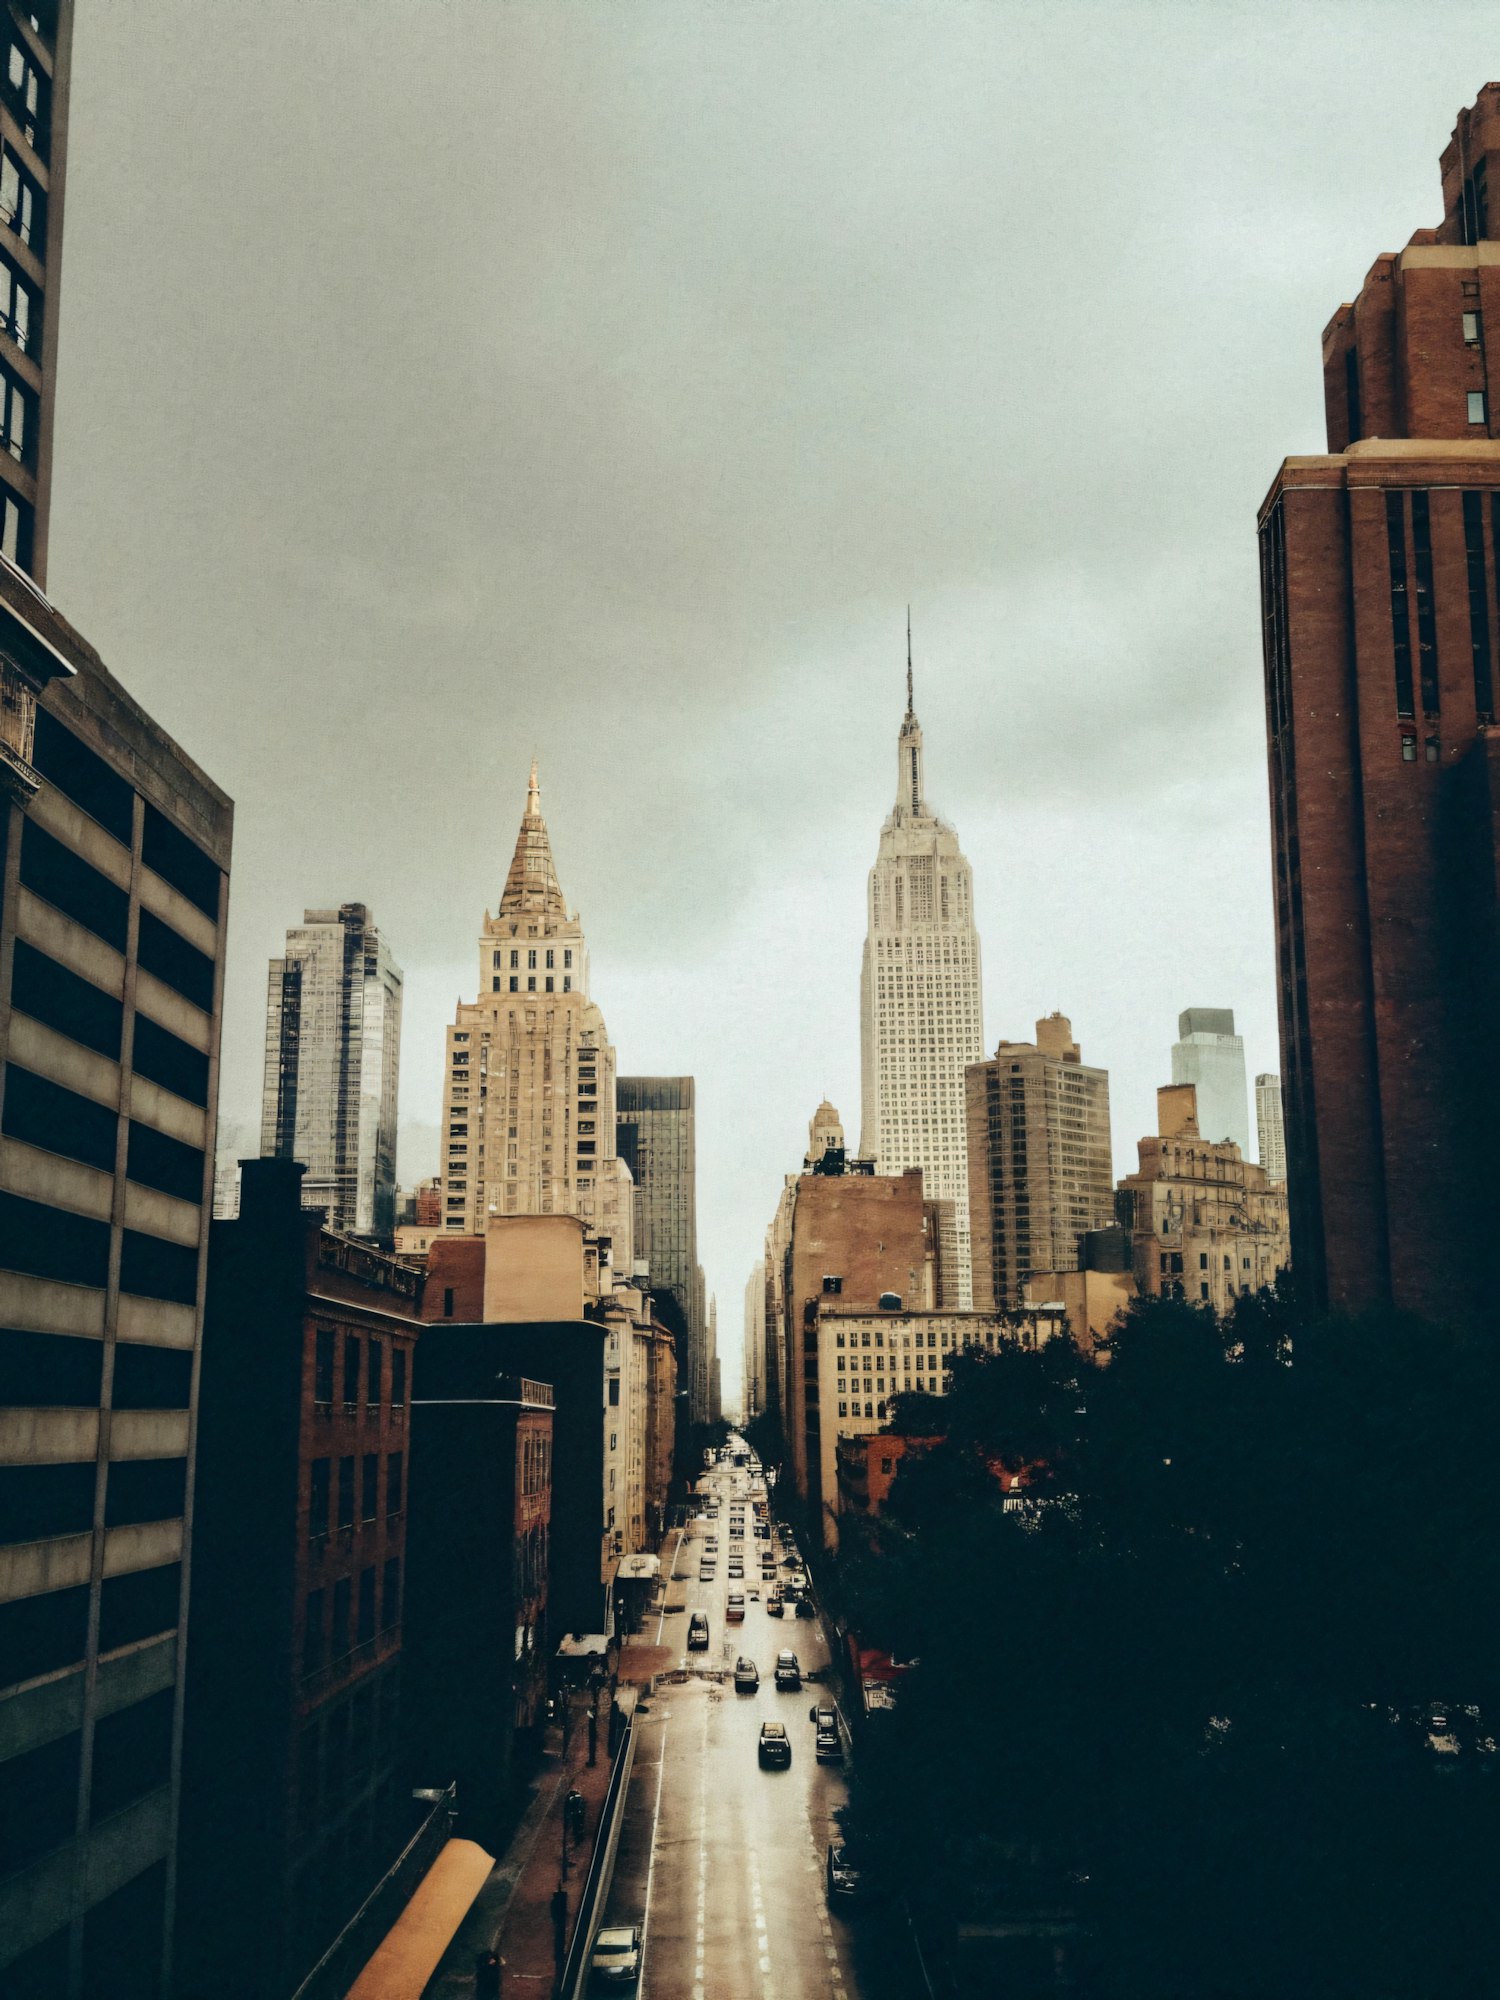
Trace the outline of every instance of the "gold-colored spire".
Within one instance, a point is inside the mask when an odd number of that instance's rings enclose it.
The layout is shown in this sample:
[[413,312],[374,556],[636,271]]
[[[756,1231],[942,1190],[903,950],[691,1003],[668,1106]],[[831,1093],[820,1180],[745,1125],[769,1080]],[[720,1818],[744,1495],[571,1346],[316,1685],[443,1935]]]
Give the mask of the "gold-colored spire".
[[547,828],[541,812],[537,762],[532,759],[526,804],[498,912],[502,916],[521,912],[566,918],[568,913],[555,870]]

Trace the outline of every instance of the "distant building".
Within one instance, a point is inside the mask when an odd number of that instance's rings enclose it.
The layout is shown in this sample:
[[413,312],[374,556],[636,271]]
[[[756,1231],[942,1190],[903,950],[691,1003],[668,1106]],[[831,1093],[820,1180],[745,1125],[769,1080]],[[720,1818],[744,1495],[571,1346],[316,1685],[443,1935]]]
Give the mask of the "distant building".
[[1213,1141],[1232,1140],[1246,1160],[1250,1153],[1250,1134],[1243,1040],[1235,1031],[1232,1009],[1193,1008],[1179,1015],[1179,1040],[1171,1049],[1172,1083],[1196,1087],[1201,1134]]
[[555,1395],[550,1385],[500,1372],[487,1382],[438,1381],[439,1394],[414,1398],[408,1542],[410,1574],[403,1669],[412,1785],[440,1789],[457,1782],[458,1833],[500,1852],[514,1825],[516,1739],[539,1747],[548,1684],[549,1642],[547,1613]]
[[447,1037],[447,1074],[444,1091],[444,1218],[450,1231],[482,1236],[491,1215],[575,1215],[612,1240],[624,1272],[632,1270],[633,1189],[617,1158],[616,1060],[601,1011],[590,997],[588,952],[580,921],[562,897],[533,765],[515,850],[494,917],[486,911],[479,939],[479,993],[475,1001],[461,1003]]
[[1491,295],[1500,235],[1500,84],[1486,83],[1458,121],[1441,163],[1443,217],[1373,263],[1356,300],[1336,307],[1322,338],[1328,453],[1285,460],[1261,509],[1259,537],[1288,1186],[1298,1284],[1307,1298],[1350,1310],[1383,1303],[1435,1317],[1492,1312],[1500,1083],[1487,1056],[1497,1015],[1497,736],[1500,645],[1494,519],[1500,496],[1500,314]]
[[925,799],[922,736],[914,711],[908,634],[907,710],[898,737],[898,796],[880,834],[878,856],[868,878],[867,931],[861,972],[862,1152],[883,1177],[921,1168],[928,1198],[951,1201],[955,1269],[951,1288],[960,1309],[971,1304],[965,1068],[983,1056],[980,944],[974,919],[971,872],[954,833]]
[[403,976],[364,904],[350,903],[331,910],[306,910],[303,925],[287,931],[284,955],[269,962],[261,1156],[300,1161],[308,1168],[301,1193],[306,1206],[324,1209],[331,1228],[391,1243],[395,1225],[395,1156]]
[[744,1320],[742,1416],[746,1423],[759,1415],[766,1406],[766,1262],[762,1259],[756,1263],[746,1284]]
[[1286,1180],[1286,1153],[1280,1076],[1275,1074],[1263,1073],[1256,1076],[1255,1086],[1259,1164],[1266,1170],[1268,1180],[1274,1184],[1284,1184]]
[[293,1991],[396,1860],[418,1820],[401,1772],[401,1686],[411,1391],[422,1279],[390,1257],[327,1227],[301,1203],[302,1163],[265,1159],[244,1162],[239,1219],[214,1224],[201,1374],[180,1861],[179,1990],[246,2000]]
[[1119,1183],[1119,1216],[1132,1238],[1135,1278],[1141,1293],[1209,1304],[1225,1313],[1241,1295],[1272,1284],[1291,1259],[1285,1190],[1270,1183],[1263,1167],[1244,1161],[1235,1143],[1203,1141],[1197,1127],[1194,1085],[1175,1085],[1158,1090],[1159,1133],[1139,1141],[1139,1169]]
[[1077,1268],[1059,1272],[1033,1272],[1027,1280],[1027,1302],[1034,1305],[1057,1304],[1065,1311],[1071,1336],[1086,1353],[1096,1349],[1111,1333],[1120,1315],[1138,1294],[1130,1235],[1118,1223],[1088,1232],[1080,1239]]
[[238,1160],[221,1157],[216,1163],[214,1178],[212,1215],[214,1220],[233,1220],[238,1216],[240,1196],[240,1164]]
[[[675,1077],[620,1077],[616,1084],[617,1151],[633,1182],[635,1259],[646,1264],[651,1289],[671,1292],[689,1329],[677,1359],[680,1378],[691,1389],[707,1329],[697,1316],[695,1277],[697,1266],[695,1085],[692,1076]],[[698,1406],[691,1411],[693,1421],[704,1421],[706,1409]]]
[[[211,1198],[232,805],[12,562],[0,556],[0,1394],[6,1434],[0,1489],[0,1990],[52,2000],[161,1991],[171,1918],[178,1797],[178,1696],[184,1665],[183,1587],[192,1537],[190,1461]],[[17,272],[30,273],[32,338],[42,333],[40,285],[55,276],[56,216],[40,219],[50,131],[59,135],[50,166],[60,175],[71,6],[11,10],[11,88],[1,104],[0,217],[9,209],[0,315],[17,313]],[[0,456],[7,544],[17,506],[45,508],[45,463]],[[20,130],[30,79],[36,81],[35,148]],[[44,356],[53,350],[56,300],[49,290]],[[20,367],[36,393],[31,344]]]
[[1018,1308],[1024,1301],[1032,1272],[1065,1272],[1078,1268],[1080,1238],[1115,1219],[1107,1071],[1083,1065],[1068,1019],[1056,1013],[1037,1023],[1035,1044],[1000,1042],[993,1058],[966,1070],[970,1218],[975,1301],[985,1310]]

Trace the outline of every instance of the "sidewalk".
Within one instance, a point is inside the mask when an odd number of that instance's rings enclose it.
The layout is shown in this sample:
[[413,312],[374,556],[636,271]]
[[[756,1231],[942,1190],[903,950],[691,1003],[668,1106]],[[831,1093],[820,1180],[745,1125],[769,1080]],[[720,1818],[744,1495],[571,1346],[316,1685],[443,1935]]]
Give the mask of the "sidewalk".
[[426,1988],[423,2000],[466,2000],[472,1995],[474,1962],[479,1954],[496,1948],[502,1960],[504,2000],[551,2000],[557,1969],[551,1901],[561,1879],[564,1801],[570,1788],[579,1789],[587,1802],[584,1841],[569,1846],[567,1933],[571,1937],[611,1771],[608,1743],[609,1688],[597,1696],[599,1721],[596,1765],[589,1767],[587,1719],[591,1698],[585,1691],[571,1697],[568,1750],[562,1754],[562,1730],[553,1731],[554,1745],[532,1787],[532,1797],[504,1855],[500,1857]]

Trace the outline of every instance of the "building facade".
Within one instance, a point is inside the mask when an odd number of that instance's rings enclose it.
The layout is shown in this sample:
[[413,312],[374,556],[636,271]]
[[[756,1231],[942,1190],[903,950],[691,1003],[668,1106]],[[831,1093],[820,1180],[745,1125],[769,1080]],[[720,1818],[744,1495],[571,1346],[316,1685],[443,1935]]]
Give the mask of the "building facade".
[[1055,1013],[1037,1023],[1035,1044],[1001,1042],[992,1060],[972,1065],[966,1075],[969,1152],[969,1204],[975,1298],[983,1310],[1001,1310],[1021,1306],[1033,1271],[1062,1272],[1078,1269],[1080,1238],[1114,1220],[1114,1196],[1107,1071],[1083,1065],[1068,1019]]
[[766,1408],[766,1263],[763,1257],[754,1266],[746,1284],[744,1314],[744,1344],[742,1366],[742,1421],[749,1422]]
[[307,1167],[302,1199],[326,1212],[331,1227],[391,1244],[395,1226],[396,1135],[403,977],[365,905],[354,903],[332,910],[306,910],[302,926],[287,930],[285,953],[269,966],[261,1141],[261,1156],[300,1161]]
[[5,69],[0,75],[0,447],[0,553],[45,586],[52,475],[55,382],[74,0],[9,0],[0,19],[6,40]]
[[401,1666],[414,1345],[420,1326],[420,1275],[362,1242],[326,1228],[303,1200],[301,1162],[262,1159],[243,1162],[239,1217],[214,1225],[201,1374],[185,1736],[178,1987],[184,1995],[252,1996],[291,1991],[366,1901],[415,1828],[417,1815],[401,1779]]
[[[692,1389],[707,1331],[700,1317],[696,1317],[697,1273],[695,1084],[692,1077],[618,1077],[616,1084],[617,1150],[633,1184],[635,1262],[644,1266],[651,1289],[672,1293],[689,1330],[676,1361],[682,1381]],[[689,1414],[696,1423],[707,1417],[701,1401]]]
[[413,1400],[409,1535],[411,1580],[407,1595],[408,1638],[403,1663],[411,1787],[440,1790],[456,1783],[459,1832],[501,1852],[514,1819],[516,1744],[538,1743],[545,1712],[549,1652],[547,1615],[555,1397],[551,1385],[503,1373],[469,1394]]
[[1443,221],[1374,263],[1356,300],[1337,309],[1322,337],[1328,454],[1285,461],[1261,509],[1259,526],[1287,1172],[1294,1261],[1307,1296],[1349,1309],[1385,1302],[1436,1316],[1488,1307],[1488,1245],[1496,1207],[1497,1081],[1474,1051],[1487,1047],[1496,1013],[1497,822],[1500,818],[1496,545],[1500,506],[1500,416],[1489,384],[1500,379],[1500,205],[1500,85],[1487,84],[1460,118],[1442,162]]
[[1271,1183],[1264,1168],[1244,1160],[1235,1143],[1203,1140],[1198,1129],[1194,1085],[1175,1085],[1158,1090],[1158,1134],[1139,1141],[1139,1170],[1119,1183],[1118,1213],[1132,1240],[1135,1281],[1140,1293],[1211,1305],[1219,1314],[1229,1311],[1238,1297],[1271,1285],[1291,1261],[1286,1189]]
[[616,1150],[616,1062],[600,1010],[589,997],[588,953],[579,917],[567,907],[557,878],[533,764],[519,836],[496,916],[485,915],[479,943],[479,998],[460,1005],[448,1037],[444,1119],[445,1225],[450,1231],[483,1235],[489,1215],[574,1214],[610,1236],[628,1238],[633,1229],[627,1183],[622,1209]]
[[954,832],[931,808],[925,799],[922,734],[914,710],[909,656],[906,712],[899,735],[897,800],[881,831],[878,855],[867,882],[867,933],[861,971],[862,1155],[873,1160],[876,1173],[889,1176],[920,1167],[929,1197],[954,1202],[957,1304],[965,1309],[971,1301],[964,1069],[983,1055],[980,946],[974,919],[971,872]]
[[[135,702],[26,577],[0,558],[0,1435],[0,1793],[11,1806],[0,1841],[0,1987],[13,1996],[156,1995],[165,1983],[174,1896],[181,1688],[187,1635],[183,1586],[191,1534],[190,1465],[212,1184],[232,804]],[[2,98],[0,146],[7,173],[14,154],[14,98]],[[26,16],[11,31],[34,56],[41,43]],[[67,9],[37,12],[63,33]]]
[[1255,1091],[1258,1149],[1258,1159],[1272,1185],[1283,1185],[1286,1180],[1286,1152],[1280,1075],[1262,1072],[1255,1077]]
[[1179,1015],[1179,1039],[1171,1051],[1172,1083],[1196,1087],[1199,1123],[1205,1138],[1233,1141],[1247,1160],[1250,1155],[1250,1131],[1243,1040],[1235,1031],[1232,1009],[1192,1008]]

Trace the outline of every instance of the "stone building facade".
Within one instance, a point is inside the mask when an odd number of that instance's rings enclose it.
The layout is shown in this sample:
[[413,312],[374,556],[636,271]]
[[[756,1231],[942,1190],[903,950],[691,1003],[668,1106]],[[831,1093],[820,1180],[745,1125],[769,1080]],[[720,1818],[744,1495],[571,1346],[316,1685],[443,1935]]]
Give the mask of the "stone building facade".
[[975,1300],[983,1310],[1016,1308],[1026,1299],[1029,1276],[1035,1271],[1064,1272],[1078,1268],[1080,1238],[1114,1220],[1114,1196],[1107,1071],[1084,1065],[1067,1017],[1054,1014],[1038,1022],[1034,1044],[1001,1042],[993,1059],[971,1065],[966,1073],[970,1216]]
[[952,830],[925,799],[922,732],[914,711],[909,658],[907,710],[899,732],[897,800],[881,831],[878,855],[867,882],[867,932],[861,971],[862,1152],[885,1177],[920,1168],[929,1198],[952,1202],[955,1277],[951,1289],[960,1308],[970,1304],[968,1168],[963,1072],[983,1054],[980,946],[974,918],[971,870]]
[[1198,1132],[1195,1086],[1173,1085],[1158,1090],[1158,1134],[1140,1139],[1138,1171],[1119,1183],[1118,1213],[1132,1238],[1135,1279],[1140,1293],[1209,1304],[1219,1313],[1227,1312],[1238,1297],[1269,1285],[1289,1266],[1291,1249],[1285,1188],[1271,1183],[1263,1167],[1243,1160],[1237,1144],[1202,1140]]
[[1286,1144],[1293,1255],[1306,1296],[1348,1309],[1384,1302],[1436,1316],[1488,1308],[1493,1287],[1489,1251],[1496,1205],[1500,1081],[1475,1052],[1489,1047],[1497,1011],[1497,852],[1500,848],[1500,618],[1496,592],[1500,480],[1500,85],[1489,83],[1463,112],[1442,162],[1443,220],[1374,262],[1356,299],[1337,308],[1322,337],[1328,454],[1285,460],[1260,511],[1259,535]]

